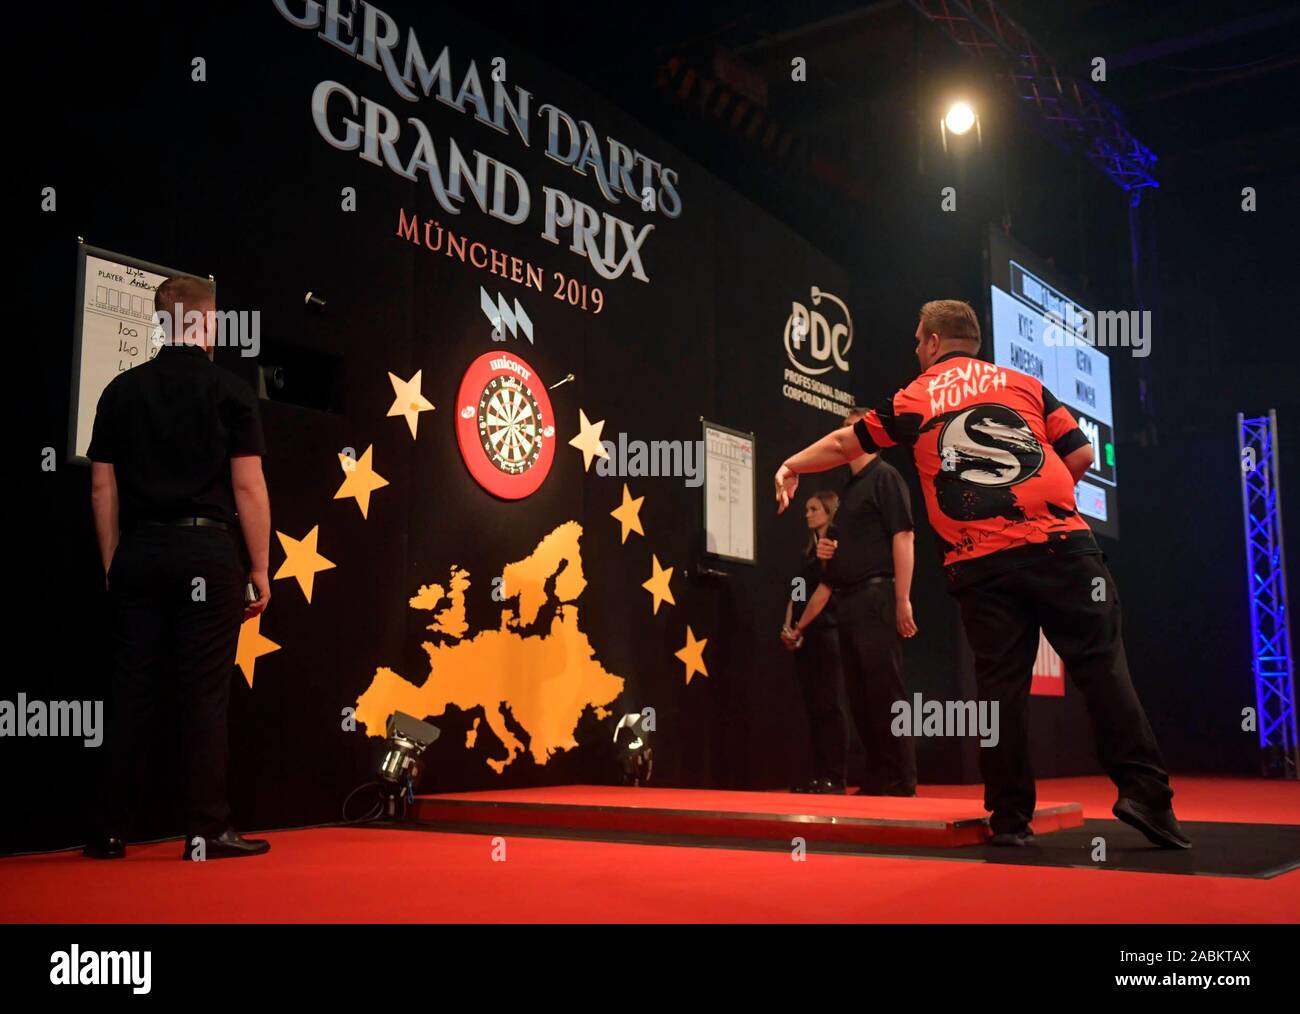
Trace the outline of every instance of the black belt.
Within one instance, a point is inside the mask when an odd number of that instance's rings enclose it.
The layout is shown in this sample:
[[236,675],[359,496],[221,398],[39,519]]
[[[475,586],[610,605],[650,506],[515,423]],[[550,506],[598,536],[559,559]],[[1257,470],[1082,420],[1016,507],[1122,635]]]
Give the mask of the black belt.
[[893,582],[895,578],[891,575],[881,575],[866,578],[860,581],[831,589],[835,594],[842,595],[852,594],[869,586]]
[[204,517],[187,517],[167,520],[143,520],[139,522],[139,526],[160,527],[209,527],[229,531],[233,530],[230,525],[222,521]]

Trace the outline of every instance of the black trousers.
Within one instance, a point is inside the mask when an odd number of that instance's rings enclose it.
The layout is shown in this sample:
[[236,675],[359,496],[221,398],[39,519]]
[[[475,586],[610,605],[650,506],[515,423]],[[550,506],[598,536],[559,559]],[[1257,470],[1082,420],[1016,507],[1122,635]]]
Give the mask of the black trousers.
[[848,745],[848,727],[843,705],[844,688],[838,632],[836,628],[814,625],[804,633],[804,645],[795,652],[796,667],[807,713],[814,760],[814,777],[843,785],[846,780],[846,760]]
[[907,700],[903,679],[903,645],[897,629],[893,581],[869,584],[847,595],[836,592],[838,626],[847,695],[865,755],[864,794],[914,793],[917,779],[914,745],[910,736],[895,737],[891,731],[894,701]]
[[103,787],[96,830],[124,837],[135,806],[142,741],[152,722],[169,719],[157,706],[169,680],[178,692],[188,792],[186,836],[215,836],[230,827],[227,792],[228,704],[247,578],[232,533],[214,528],[142,527],[122,537],[108,573],[114,638],[114,661]]
[[980,748],[981,771],[985,782],[985,806],[990,812],[993,832],[1020,830],[1031,820],[1036,800],[1028,737],[1028,699],[1041,628],[1064,662],[1066,673],[1085,697],[1100,761],[1121,794],[1160,810],[1168,807],[1172,794],[1162,756],[1132,684],[1122,641],[1120,599],[1113,579],[1100,554],[1055,557],[996,576],[957,592],[964,628],[975,655],[975,673],[980,699],[998,703],[1000,737],[996,746]]

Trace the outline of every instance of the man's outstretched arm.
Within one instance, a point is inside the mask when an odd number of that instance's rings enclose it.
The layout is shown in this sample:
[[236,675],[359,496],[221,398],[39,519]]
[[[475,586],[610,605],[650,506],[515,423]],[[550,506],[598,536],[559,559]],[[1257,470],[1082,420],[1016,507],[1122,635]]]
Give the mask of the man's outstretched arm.
[[790,457],[784,462],[776,474],[776,495],[779,513],[785,510],[797,487],[799,474],[826,471],[860,457],[865,452],[852,426],[845,426],[831,433]]

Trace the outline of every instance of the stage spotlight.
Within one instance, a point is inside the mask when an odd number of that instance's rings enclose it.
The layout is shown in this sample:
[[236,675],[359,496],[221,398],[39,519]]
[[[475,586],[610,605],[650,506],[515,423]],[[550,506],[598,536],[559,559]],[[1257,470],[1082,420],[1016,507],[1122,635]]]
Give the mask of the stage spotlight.
[[633,786],[644,785],[650,781],[653,765],[653,752],[650,746],[646,715],[642,713],[628,713],[621,717],[614,730],[614,741],[620,764],[623,784]]
[[939,121],[943,150],[947,154],[949,134],[958,137],[968,134],[974,126],[977,145],[982,145],[982,134],[979,116],[971,105],[963,99],[952,103],[943,119]]
[[389,717],[386,728],[387,740],[379,769],[379,788],[386,801],[387,816],[397,819],[400,799],[403,815],[407,804],[414,799],[414,785],[422,770],[419,760],[425,749],[440,736],[438,728],[402,712],[395,712]]
[[976,114],[972,107],[966,101],[957,101],[949,109],[944,120],[947,131],[959,136],[967,133],[976,122]]

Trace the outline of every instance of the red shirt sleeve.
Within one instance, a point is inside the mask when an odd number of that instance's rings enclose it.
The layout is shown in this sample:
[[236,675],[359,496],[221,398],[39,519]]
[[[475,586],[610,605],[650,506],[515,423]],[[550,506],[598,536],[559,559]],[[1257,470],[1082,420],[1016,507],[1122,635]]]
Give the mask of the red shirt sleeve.
[[909,446],[915,443],[919,432],[920,418],[919,414],[909,412],[897,413],[895,409],[896,399],[905,392],[901,391],[882,400],[876,408],[871,410],[854,424],[854,432],[866,453],[874,453],[882,448],[903,445]]
[[1062,458],[1089,442],[1070,410],[1059,401],[1047,388],[1043,386],[1042,390],[1045,430],[1048,442],[1052,445],[1054,451]]

